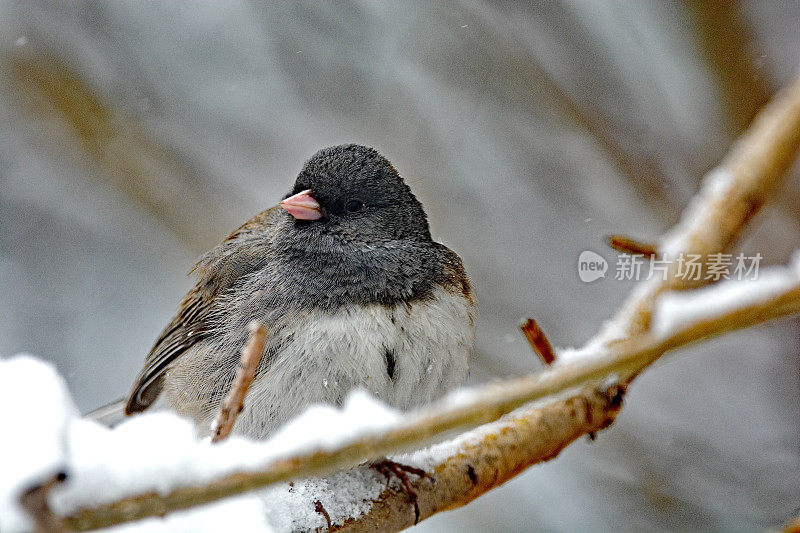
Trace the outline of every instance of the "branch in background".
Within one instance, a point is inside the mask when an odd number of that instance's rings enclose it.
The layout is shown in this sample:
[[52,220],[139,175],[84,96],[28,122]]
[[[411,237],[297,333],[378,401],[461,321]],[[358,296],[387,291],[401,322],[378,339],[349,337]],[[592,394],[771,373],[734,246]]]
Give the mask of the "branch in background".
[[799,515],[786,524],[781,528],[781,533],[800,533],[800,515]]
[[[225,229],[238,226],[239,222],[204,197],[200,190],[199,170],[187,168],[186,161],[180,161],[176,154],[172,154],[123,113],[119,113],[95,91],[93,87],[74,70],[47,53],[16,54],[10,58],[11,81],[16,89],[13,94],[44,118],[66,128],[78,141],[107,179],[154,214],[166,225],[196,250],[202,252],[213,246],[226,234]],[[52,122],[38,130],[53,134]],[[59,145],[63,143],[63,135],[54,139]]]
[[642,255],[649,259],[657,255],[659,251],[655,245],[634,240],[625,236],[616,234],[607,236],[607,244],[613,249],[620,252],[635,255]]
[[[433,487],[416,486],[422,518],[463,504],[496,485],[485,482],[472,462],[489,461],[487,469],[499,482],[509,479],[536,462],[550,458],[579,435],[596,431],[595,422],[602,427],[613,419],[622,389],[597,400],[596,384],[614,374],[622,386],[668,350],[715,335],[800,311],[800,287],[794,286],[766,300],[742,306],[723,315],[691,324],[660,338],[648,333],[655,297],[668,288],[692,288],[675,275],[664,282],[649,283],[634,292],[616,318],[614,327],[600,332],[577,362],[528,376],[487,385],[477,390],[469,405],[438,407],[407,418],[404,424],[381,435],[371,435],[338,448],[286,458],[261,471],[235,474],[205,485],[175,489],[168,494],[148,493],[78,512],[64,519],[69,527],[80,530],[97,528],[195,506],[281,481],[324,474],[358,465],[374,458],[425,445],[453,431],[467,429],[494,420],[531,401],[585,386],[570,398],[503,419],[477,435],[477,441],[468,443],[469,459],[466,463],[459,453],[436,465],[437,484]],[[755,213],[765,202],[796,155],[800,141],[800,83],[798,79],[762,111],[747,135],[736,144],[721,168],[725,181],[708,183],[669,237],[667,249],[672,253],[682,252],[707,254],[725,250],[734,243]],[[346,527],[357,531],[379,522],[381,530],[395,530],[410,524],[405,521],[414,519],[405,496],[386,490],[374,504],[372,512],[348,522]],[[505,461],[507,455],[534,439],[542,444],[537,450],[522,451],[517,459]],[[463,471],[477,489],[459,493]],[[551,423],[555,417],[563,427],[557,430]],[[589,405],[583,411],[575,406]]]
[[520,326],[523,333],[534,351],[545,364],[549,366],[555,361],[555,353],[549,341],[535,319],[529,318],[525,323]]
[[[634,150],[619,141],[623,136],[619,126],[611,119],[579,102],[569,89],[568,80],[561,81],[562,76],[547,67],[553,58],[543,56],[524,43],[519,43],[503,51],[512,59],[515,72],[527,86],[543,89],[561,113],[580,130],[586,133],[625,181],[650,208],[665,217],[671,217],[680,206],[664,185],[669,182],[662,170],[652,151]],[[507,19],[503,9],[494,7],[491,2],[479,4],[480,10],[491,9],[496,15],[482,22],[504,37],[498,41],[507,41],[512,33],[505,23],[497,22]]]
[[741,7],[738,2],[717,2],[691,1],[683,4],[694,23],[701,55],[705,56],[710,71],[715,75],[727,113],[729,126],[735,136],[746,128],[759,109],[768,101],[771,89],[768,79],[768,73],[764,70],[758,55],[758,46],[753,37],[753,33],[740,13]]
[[[770,64],[763,44],[759,43],[743,12],[746,3],[740,1],[710,2],[694,0],[682,3],[694,23],[698,47],[716,81],[724,107],[729,132],[732,137],[744,131],[761,106],[765,104],[774,88],[772,77],[775,73]],[[800,196],[795,188],[786,188],[776,200],[776,207],[786,215],[796,221],[800,221]]]
[[242,352],[237,373],[229,391],[222,404],[215,426],[212,442],[219,442],[227,438],[231,432],[238,416],[243,409],[245,396],[254,378],[264,352],[266,336],[266,329],[260,322],[254,321],[249,324],[249,339]]

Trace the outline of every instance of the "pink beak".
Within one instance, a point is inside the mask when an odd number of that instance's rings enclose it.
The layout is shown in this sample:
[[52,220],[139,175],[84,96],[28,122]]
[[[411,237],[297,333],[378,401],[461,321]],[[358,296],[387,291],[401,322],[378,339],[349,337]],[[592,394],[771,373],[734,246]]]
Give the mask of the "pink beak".
[[299,220],[317,220],[322,217],[322,213],[320,209],[320,204],[311,196],[312,190],[306,190],[282,200],[279,205],[291,214],[295,218]]

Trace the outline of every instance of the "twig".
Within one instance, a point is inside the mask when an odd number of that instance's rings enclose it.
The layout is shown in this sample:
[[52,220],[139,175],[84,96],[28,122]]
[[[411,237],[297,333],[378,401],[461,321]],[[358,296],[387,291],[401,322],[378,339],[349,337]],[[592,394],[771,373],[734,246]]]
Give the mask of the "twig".
[[64,531],[64,525],[60,519],[52,513],[48,505],[47,496],[52,488],[66,480],[67,476],[64,472],[59,472],[44,482],[36,485],[25,491],[20,497],[20,504],[29,514],[34,521],[37,533],[58,533]]
[[781,528],[781,533],[800,533],[800,514],[786,524]]
[[315,512],[322,515],[325,519],[327,524],[327,529],[331,531],[332,525],[331,519],[329,514],[322,504],[318,498],[313,501]]
[[215,424],[215,430],[212,442],[219,442],[227,438],[231,432],[239,414],[243,410],[245,396],[254,378],[264,351],[266,336],[266,329],[259,321],[252,321],[249,326],[249,339],[242,352],[239,366],[230,390],[224,400]]
[[607,242],[610,247],[617,251],[634,255],[642,255],[648,258],[652,258],[658,254],[658,250],[655,245],[634,240],[625,236],[616,234],[607,236]]
[[520,327],[526,338],[534,351],[545,364],[549,366],[555,361],[555,353],[549,341],[535,319],[529,318]]

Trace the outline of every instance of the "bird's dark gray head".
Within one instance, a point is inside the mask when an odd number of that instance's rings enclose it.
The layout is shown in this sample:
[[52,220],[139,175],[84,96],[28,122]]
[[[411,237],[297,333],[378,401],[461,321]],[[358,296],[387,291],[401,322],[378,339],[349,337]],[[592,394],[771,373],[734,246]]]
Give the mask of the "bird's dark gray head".
[[281,261],[286,261],[286,275],[303,281],[303,290],[319,305],[329,307],[348,302],[392,302],[422,295],[428,291],[441,272],[439,245],[432,242],[426,216],[422,206],[391,164],[374,149],[352,144],[324,148],[307,161],[297,178],[291,195],[280,204],[286,211],[282,229],[274,242],[281,251]]
[[322,149],[307,161],[296,180],[292,195],[308,191],[308,196],[319,204],[319,218],[314,221],[302,216],[295,218],[298,228],[307,229],[311,232],[320,231],[353,243],[360,242],[370,245],[402,239],[421,241],[430,241],[430,233],[425,213],[422,206],[391,164],[374,149],[354,144],[348,144]]

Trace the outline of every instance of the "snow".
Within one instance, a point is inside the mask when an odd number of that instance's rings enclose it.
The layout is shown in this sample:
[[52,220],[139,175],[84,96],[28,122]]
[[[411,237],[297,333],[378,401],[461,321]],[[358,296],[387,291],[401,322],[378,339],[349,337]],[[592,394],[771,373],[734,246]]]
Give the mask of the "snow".
[[399,420],[398,413],[382,405],[362,391],[354,391],[348,398],[343,409],[322,405],[311,406],[297,418],[290,422],[267,442],[256,442],[234,436],[217,445],[211,445],[207,436],[198,436],[191,422],[171,413],[163,412],[137,416],[112,429],[84,419],[74,420],[70,429],[71,466],[76,471],[69,486],[53,494],[53,508],[63,514],[93,503],[110,502],[131,494],[152,491],[165,493],[179,485],[190,485],[209,481],[236,472],[258,469],[286,456],[319,450],[330,450],[351,441],[389,428]]
[[129,523],[105,530],[117,533],[176,533],[180,532],[193,533],[213,533],[221,531],[233,531],[247,533],[267,533],[275,531],[271,525],[264,517],[262,508],[263,502],[257,495],[253,494],[228,499],[187,511],[178,512],[170,514],[163,518],[151,518],[136,522]]
[[762,269],[757,279],[724,280],[712,285],[688,291],[677,291],[664,293],[657,299],[652,329],[655,335],[663,338],[677,330],[698,321],[722,315],[738,307],[763,302],[787,290],[800,285],[800,252],[796,252],[792,262],[787,266],[774,266]]
[[78,416],[77,410],[70,397],[65,384],[52,365],[38,360],[28,355],[22,354],[6,360],[0,360],[0,416],[3,426],[0,438],[0,531],[30,530],[33,526],[18,503],[19,494],[65,469],[67,462],[67,451],[65,445],[66,429],[70,420]]
[[553,366],[559,366],[568,365],[594,358],[600,358],[608,354],[608,350],[604,347],[602,342],[593,339],[583,347],[577,348],[571,347],[555,348],[556,356]]
[[717,167],[709,172],[703,179],[700,191],[693,199],[682,215],[681,221],[664,237],[659,245],[659,249],[664,257],[677,257],[682,253],[692,252],[688,248],[685,238],[690,235],[706,231],[702,226],[712,219],[710,212],[716,209],[718,201],[727,197],[730,190],[734,185],[735,177],[731,172],[723,167]]
[[323,516],[315,510],[314,502],[319,501],[329,515],[333,523],[342,523],[350,517],[358,518],[371,508],[371,502],[377,499],[386,487],[387,479],[375,470],[367,467],[361,467],[348,471],[340,472],[325,478],[314,478],[281,484],[263,491],[262,496],[264,511],[271,526],[278,531],[293,531],[323,528],[327,525]]
[[306,450],[317,449],[332,450],[351,440],[371,434],[378,434],[398,425],[401,419],[401,413],[383,404],[364,391],[356,390],[349,395],[342,411],[327,405],[316,405],[309,408],[299,417],[289,422],[270,440],[271,446],[284,450],[297,452],[299,443]]

